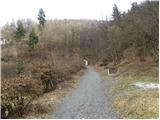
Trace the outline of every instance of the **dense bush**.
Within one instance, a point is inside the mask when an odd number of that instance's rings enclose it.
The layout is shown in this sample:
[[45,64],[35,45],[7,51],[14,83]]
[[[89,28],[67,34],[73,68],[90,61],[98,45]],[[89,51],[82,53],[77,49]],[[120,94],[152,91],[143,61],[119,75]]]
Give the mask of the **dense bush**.
[[61,74],[60,73],[56,71],[51,70],[49,71],[44,72],[41,76],[42,83],[44,87],[45,92],[46,91],[53,90],[55,89],[58,82],[59,81],[61,81],[63,79]]
[[3,118],[7,118],[14,115],[15,116],[21,116],[25,107],[30,103],[33,98],[41,94],[42,94],[42,87],[38,81],[36,80],[34,80],[27,76],[22,75],[18,77],[13,79],[7,80],[3,80],[1,84],[2,84],[3,88],[2,86],[1,103],[1,113],[2,113],[1,117]]
[[21,74],[17,77],[2,80],[2,86],[1,104],[2,102],[1,108],[2,118],[5,118],[21,116],[24,112],[24,110],[34,98],[38,96],[44,92],[47,92],[55,89],[58,84],[66,80],[70,80],[72,75],[79,71],[81,68],[82,70],[82,65],[80,64],[76,65],[72,63],[68,64],[61,65],[61,61],[59,64],[58,61],[56,66],[55,66],[48,62],[44,63],[37,63],[37,65],[32,65],[33,69],[30,76],[28,76]]
[[42,83],[44,87],[44,91],[46,92],[52,90],[54,90],[56,88],[57,84],[66,80],[67,80],[71,79],[71,75],[79,71],[81,68],[80,66],[70,66],[69,68],[67,67],[63,67],[63,69],[58,69],[54,68],[50,70],[48,70],[42,73],[41,78]]

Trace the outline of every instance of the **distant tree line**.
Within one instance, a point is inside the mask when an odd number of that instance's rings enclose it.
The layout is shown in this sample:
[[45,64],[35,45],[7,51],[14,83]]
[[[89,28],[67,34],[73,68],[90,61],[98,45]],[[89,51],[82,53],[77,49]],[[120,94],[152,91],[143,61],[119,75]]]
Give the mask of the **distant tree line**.
[[76,20],[45,20],[45,14],[42,8],[39,11],[38,15],[39,25],[31,20],[19,20],[16,25],[14,21],[10,24],[6,24],[2,29],[2,34],[4,38],[11,42],[15,41],[26,41],[30,49],[35,49],[35,45],[38,44],[38,41],[47,44],[50,49],[54,49],[58,50],[62,55],[65,50],[71,55],[77,49],[81,55],[81,56],[90,58],[98,60],[103,59],[107,59],[114,62],[114,64],[118,64],[122,57],[123,51],[132,46],[134,46],[137,50],[137,54],[143,62],[145,60],[145,56],[150,55],[154,58],[157,63],[158,61],[158,54],[159,48],[158,44],[159,40],[159,1],[145,1],[140,4],[135,3],[137,2],[132,3],[131,9],[126,12],[120,12],[115,4],[113,7],[112,19],[110,20]]
[[132,5],[131,10],[128,10],[128,12],[121,13],[116,5],[114,5],[113,10],[113,19],[109,21],[103,21],[101,26],[106,42],[106,46],[108,56],[112,56],[111,57],[115,64],[117,64],[120,60],[122,56],[123,51],[128,48],[132,46],[134,46],[137,50],[137,54],[143,62],[144,60],[145,62],[145,56],[150,55],[154,58],[157,63],[158,61],[158,57],[159,45],[158,47],[159,39],[159,1],[146,1],[139,4],[135,3],[137,2],[132,3]]

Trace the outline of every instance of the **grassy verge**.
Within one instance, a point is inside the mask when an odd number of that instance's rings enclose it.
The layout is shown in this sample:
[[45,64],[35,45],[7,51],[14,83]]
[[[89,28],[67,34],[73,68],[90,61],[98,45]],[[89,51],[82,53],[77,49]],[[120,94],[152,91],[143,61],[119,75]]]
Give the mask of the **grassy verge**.
[[[102,79],[104,80],[108,80],[108,83],[110,83],[112,87],[110,89],[115,98],[113,102],[113,106],[118,113],[120,114],[121,118],[140,119],[158,118],[158,106],[159,96],[158,89],[151,89],[145,90],[137,87],[133,85],[132,84],[136,82],[154,83],[158,83],[158,76],[152,75],[147,75],[148,71],[143,70],[136,74],[131,74],[132,72],[136,70],[131,68],[126,71],[126,72],[115,77],[111,77],[107,75],[107,71],[105,69],[101,68],[97,69],[100,73]],[[122,66],[120,66],[124,68],[125,66],[126,65]]]

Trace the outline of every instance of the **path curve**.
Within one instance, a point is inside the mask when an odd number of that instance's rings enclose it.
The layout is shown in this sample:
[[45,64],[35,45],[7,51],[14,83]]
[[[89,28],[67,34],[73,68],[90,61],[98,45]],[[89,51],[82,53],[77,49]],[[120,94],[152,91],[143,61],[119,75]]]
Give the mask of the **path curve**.
[[82,119],[80,118],[89,119],[104,119],[102,118],[109,119],[118,118],[118,116],[112,108],[112,102],[111,100],[112,96],[110,96],[107,92],[106,86],[105,84],[106,81],[101,80],[99,75],[98,74],[92,67],[88,67],[88,69],[84,76],[83,75],[78,86],[73,92],[71,95],[65,97],[59,105],[56,112],[53,114],[51,118],[60,119]]

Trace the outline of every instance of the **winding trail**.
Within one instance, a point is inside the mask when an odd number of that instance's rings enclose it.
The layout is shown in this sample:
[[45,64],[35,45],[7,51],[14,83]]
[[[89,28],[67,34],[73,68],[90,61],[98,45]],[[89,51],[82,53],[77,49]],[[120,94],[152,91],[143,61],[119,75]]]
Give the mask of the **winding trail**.
[[71,95],[65,97],[59,105],[56,112],[50,117],[52,118],[61,119],[65,118],[66,119],[79,119],[83,118],[87,119],[97,119],[95,118],[101,119],[106,118],[104,119],[109,119],[118,118],[118,116],[112,108],[112,96],[107,92],[106,81],[101,80],[98,74],[92,67],[88,67],[88,69],[84,76],[83,75],[80,81],[80,82],[77,87],[73,92]]

